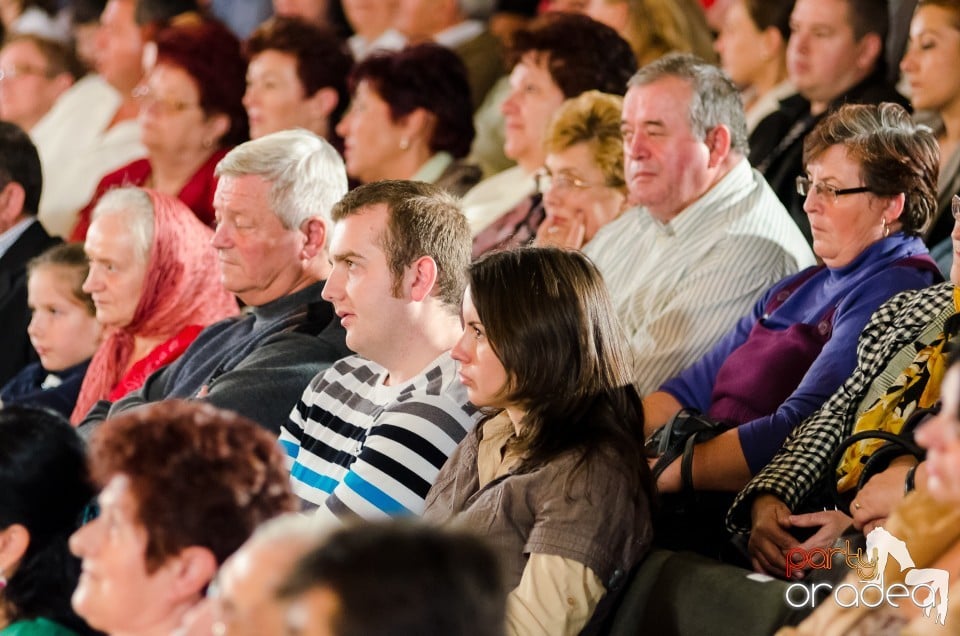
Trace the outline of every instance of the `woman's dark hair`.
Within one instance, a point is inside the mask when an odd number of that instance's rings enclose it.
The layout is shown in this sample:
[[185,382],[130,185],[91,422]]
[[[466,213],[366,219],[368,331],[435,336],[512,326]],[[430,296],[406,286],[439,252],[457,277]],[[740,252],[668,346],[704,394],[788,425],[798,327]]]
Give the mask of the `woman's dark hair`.
[[771,27],[776,28],[780,33],[785,45],[790,36],[789,20],[796,0],[745,0],[744,5],[749,16],[759,30],[764,31]]
[[585,91],[594,90],[623,96],[627,89],[627,82],[637,69],[636,57],[629,43],[613,29],[584,15],[558,12],[545,14],[515,33],[508,57],[508,68],[515,66],[524,55],[531,54],[544,63],[553,81],[563,93],[565,99],[575,97]]
[[587,257],[575,251],[538,247],[491,253],[473,264],[469,272],[469,292],[490,346],[504,366],[508,379],[501,398],[526,410],[517,444],[524,457],[520,470],[541,465],[565,452],[582,450],[580,466],[590,454],[601,450],[619,456],[626,477],[638,493],[652,494],[652,482],[643,451],[643,412],[641,400],[632,384],[631,354],[600,273]]
[[296,17],[275,16],[258,26],[245,43],[245,50],[248,60],[267,50],[274,50],[291,55],[296,61],[297,75],[306,96],[312,96],[322,88],[332,88],[337,92],[338,101],[329,118],[331,136],[335,136],[335,128],[347,107],[349,100],[347,77],[353,64],[353,59],[344,41],[329,27],[315,24]]
[[905,195],[904,207],[899,219],[904,232],[909,235],[919,235],[927,228],[936,213],[940,154],[938,142],[929,127],[914,122],[908,112],[900,105],[893,103],[875,104],[846,104],[828,115],[816,125],[803,141],[803,163],[805,167],[832,146],[839,145],[844,148],[849,159],[857,163],[864,185],[877,196]]
[[375,53],[358,64],[350,74],[349,83],[351,95],[361,81],[366,81],[389,106],[392,119],[397,120],[408,115],[419,107],[435,116],[435,124],[429,144],[431,152],[447,151],[457,159],[467,155],[474,137],[473,110],[466,68],[455,52],[435,44],[418,44],[399,51]]
[[12,621],[42,617],[84,631],[83,623],[71,609],[70,598],[79,577],[80,563],[68,550],[68,539],[76,528],[83,509],[92,499],[94,492],[88,478],[83,444],[75,431],[63,417],[51,411],[25,407],[8,407],[0,411],[0,529],[16,524],[23,526],[29,534],[29,546],[1,594],[5,615]]

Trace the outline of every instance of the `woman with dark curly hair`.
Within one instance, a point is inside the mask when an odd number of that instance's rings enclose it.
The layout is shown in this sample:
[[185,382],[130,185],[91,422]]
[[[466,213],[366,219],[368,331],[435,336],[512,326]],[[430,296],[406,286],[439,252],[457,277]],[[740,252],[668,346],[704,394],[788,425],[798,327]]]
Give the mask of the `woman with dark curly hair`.
[[72,599],[74,609],[95,628],[112,634],[137,635],[170,634],[181,622],[186,612],[199,602],[219,565],[265,520],[296,508],[283,458],[273,436],[254,423],[238,415],[196,402],[171,401],[156,403],[105,422],[91,440],[90,467],[95,482],[104,487],[99,496],[100,516],[77,531],[70,539],[71,550],[82,559],[83,571]]
[[299,127],[309,130],[331,142],[339,150],[343,143],[334,130],[348,104],[347,77],[353,63],[346,46],[332,29],[297,18],[277,16],[261,24],[246,41],[245,48],[249,61],[243,103],[250,121],[250,137],[255,139],[276,131]]
[[462,311],[464,334],[452,351],[472,404],[489,410],[489,417],[464,439],[442,469],[426,500],[425,519],[483,532],[498,549],[509,590],[507,632],[511,634],[577,634],[590,620],[601,621],[608,603],[624,577],[648,550],[653,535],[650,517],[651,477],[643,457],[643,413],[640,399],[632,385],[628,343],[619,326],[602,277],[592,263],[579,252],[554,248],[526,248],[489,254],[471,266]]
[[344,139],[344,154],[348,175],[364,183],[390,179],[424,181],[437,184],[459,197],[480,180],[480,169],[460,160],[468,154],[474,135],[470,91],[465,67],[456,54],[444,47],[434,44],[420,44],[395,52],[379,52],[368,57],[354,68],[349,79],[352,101],[336,130]]
[[70,555],[67,540],[79,522],[81,512],[94,493],[88,479],[82,442],[66,420],[50,411],[21,407],[11,407],[0,411],[0,633],[4,636],[71,636],[88,630],[70,607],[70,597],[80,573],[79,562]]
[[217,164],[232,147],[248,138],[247,116],[242,104],[246,67],[237,38],[218,22],[207,22],[170,27],[160,31],[156,38],[156,62],[135,91],[139,104],[139,119],[142,144],[147,148],[147,157],[134,161],[103,177],[91,201],[79,214],[78,221],[70,236],[70,241],[82,241],[86,235],[92,210],[99,198],[112,188],[128,185],[143,186],[180,199],[205,223],[212,226],[214,221],[213,198],[217,182],[213,172]]

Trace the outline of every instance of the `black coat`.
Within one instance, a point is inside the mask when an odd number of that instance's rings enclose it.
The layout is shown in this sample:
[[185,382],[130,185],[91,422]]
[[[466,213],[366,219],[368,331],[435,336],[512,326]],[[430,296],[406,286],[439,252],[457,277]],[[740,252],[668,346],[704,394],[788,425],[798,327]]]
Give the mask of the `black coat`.
[[0,386],[4,385],[25,366],[37,358],[26,332],[30,319],[30,313],[27,306],[27,285],[26,266],[29,260],[61,241],[48,235],[40,223],[36,221],[27,229],[0,259]]

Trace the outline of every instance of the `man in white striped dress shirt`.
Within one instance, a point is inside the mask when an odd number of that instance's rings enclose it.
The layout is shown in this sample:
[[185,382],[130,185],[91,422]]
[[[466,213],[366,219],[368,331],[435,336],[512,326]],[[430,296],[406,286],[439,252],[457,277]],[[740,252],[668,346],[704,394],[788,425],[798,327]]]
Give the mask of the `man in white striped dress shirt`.
[[583,251],[594,260],[606,280],[621,321],[633,344],[636,386],[644,396],[704,354],[746,312],[765,289],[780,279],[814,263],[814,257],[801,233],[767,183],[747,162],[747,131],[739,95],[733,83],[715,67],[689,55],[671,54],[642,68],[629,82],[622,115],[626,175],[632,208],[600,230]]
[[362,186],[347,194],[333,209],[334,228],[330,248],[333,266],[322,295],[332,302],[346,332],[346,345],[358,354],[342,359],[313,379],[281,429],[280,442],[287,454],[293,489],[306,508],[316,508],[317,519],[324,523],[360,518],[373,521],[393,516],[420,515],[424,499],[446,459],[475,424],[478,413],[469,402],[450,351],[462,333],[459,316],[471,246],[470,230],[457,200],[436,186],[413,181],[381,181]]

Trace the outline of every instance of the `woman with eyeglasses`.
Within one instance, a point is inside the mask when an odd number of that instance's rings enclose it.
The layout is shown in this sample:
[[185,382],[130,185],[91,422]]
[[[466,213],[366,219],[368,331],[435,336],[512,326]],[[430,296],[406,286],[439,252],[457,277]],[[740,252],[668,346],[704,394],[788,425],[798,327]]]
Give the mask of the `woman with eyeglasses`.
[[[865,464],[881,444],[875,438],[849,447],[837,466],[830,461],[836,447],[851,434],[880,430],[900,436],[913,416],[938,406],[948,353],[960,349],[960,260],[954,250],[949,282],[897,295],[879,308],[862,332],[857,345],[857,367],[824,405],[800,424],[772,461],[741,490],[726,517],[729,531],[748,537],[748,553],[756,570],[784,577],[787,554],[800,545],[799,532],[812,535],[803,542],[807,548],[828,548],[851,526],[864,532],[885,524],[887,517],[911,489],[924,490],[928,468],[905,451],[899,456],[887,450],[882,464],[873,459],[870,474],[865,474]],[[832,480],[849,505],[838,510],[821,485]],[[960,197],[953,197],[953,241],[960,241]]]
[[[700,508],[705,516],[703,532],[718,541],[723,537],[722,517],[734,494],[771,460],[792,430],[825,402],[855,367],[857,338],[873,312],[897,292],[927,287],[941,278],[919,235],[935,209],[938,148],[930,131],[913,123],[904,108],[893,104],[845,106],[822,120],[804,141],[805,174],[798,180],[798,191],[806,197],[804,208],[811,223],[814,252],[822,263],[776,283],[758,302],[704,357],[644,399],[648,435],[684,409],[695,409],[729,426],[729,430],[691,449],[692,457],[681,459],[660,461],[658,485],[664,493],[686,490],[721,492]],[[688,526],[673,527],[668,497],[661,536],[679,545],[698,544],[697,531]]]
[[579,96],[564,102],[554,116],[546,135],[545,145],[546,155],[544,165],[536,174],[538,192],[543,196],[545,218],[537,231],[535,244],[579,249],[593,238],[599,229],[619,216],[627,207],[627,190],[624,177],[622,137],[620,131],[622,97],[588,90]]
[[0,636],[74,636],[91,632],[70,607],[70,598],[80,574],[80,562],[69,553],[68,539],[80,522],[83,510],[93,497],[93,488],[89,481],[83,443],[67,421],[51,411],[22,407],[10,407],[0,411]]
[[90,203],[80,211],[77,223],[70,235],[70,241],[82,241],[86,235],[92,210],[101,196],[110,189],[126,185],[143,186],[180,199],[206,224],[212,226],[214,222],[213,199],[217,182],[214,172],[217,163],[234,146],[248,138],[248,119],[242,103],[245,86],[246,65],[237,38],[218,22],[209,21],[175,26],[161,31],[155,39],[155,62],[135,92],[140,105],[138,118],[143,146],[147,147],[147,157],[132,162],[105,176],[100,182]]

